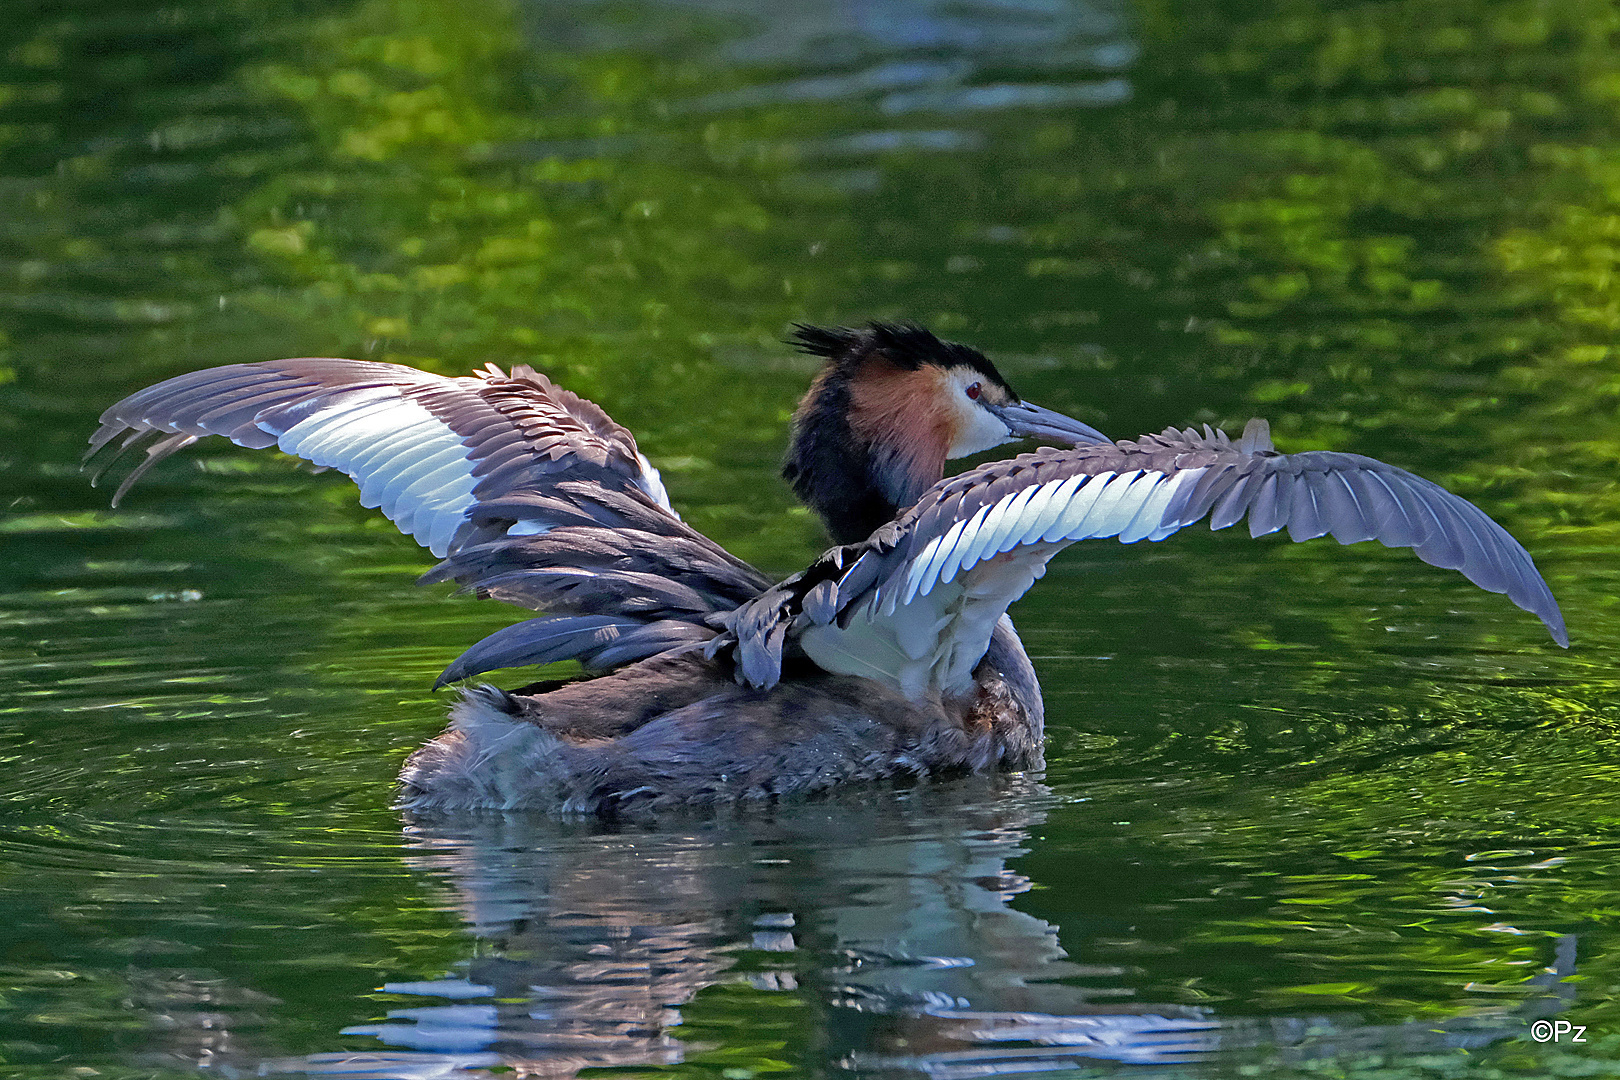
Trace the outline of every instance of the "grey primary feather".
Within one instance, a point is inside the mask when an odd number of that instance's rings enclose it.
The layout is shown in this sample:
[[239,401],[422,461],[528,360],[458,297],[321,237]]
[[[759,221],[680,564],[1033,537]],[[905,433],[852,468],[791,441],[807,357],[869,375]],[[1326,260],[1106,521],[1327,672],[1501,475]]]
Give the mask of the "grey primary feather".
[[621,632],[616,640],[582,656],[581,660],[587,667],[603,671],[618,668],[657,655],[671,654],[704,645],[719,633],[713,628],[679,620],[660,620]]
[[487,636],[468,649],[444,670],[434,684],[436,688],[495,669],[532,664],[542,664],[578,656],[605,642],[607,636],[614,636],[623,629],[642,625],[638,620],[589,615],[566,617],[543,616],[514,624]]
[[[1078,475],[1127,477],[1140,472],[1169,478],[1197,469],[1197,481],[1183,485],[1164,505],[1159,518],[1133,534],[1157,539],[1208,516],[1213,529],[1224,528],[1249,515],[1254,536],[1286,528],[1295,542],[1331,533],[1341,544],[1376,539],[1389,547],[1410,547],[1427,563],[1458,571],[1484,590],[1506,593],[1513,602],[1541,619],[1556,642],[1567,646],[1568,636],[1557,604],[1526,550],[1479,508],[1435,484],[1396,467],[1359,455],[1325,452],[1282,455],[1272,449],[1267,428],[1252,422],[1238,446],[1223,433],[1168,430],[1132,441],[1041,451],[982,466],[936,484],[914,507],[863,543],[831,551],[807,569],[727,617],[725,646],[739,654],[739,677],[756,686],[770,686],[779,675],[780,637],[796,632],[801,614],[824,624],[828,582],[837,582],[837,619],[841,626],[875,595],[888,596],[904,587],[916,560],[954,525],[998,504],[1017,510],[1010,498],[1032,485],[1051,486]],[[1044,559],[1062,545],[1043,545]]]
[[813,622],[820,625],[826,625],[832,622],[837,613],[837,601],[839,592],[838,583],[830,580],[821,582],[808,591],[803,602],[803,613]]

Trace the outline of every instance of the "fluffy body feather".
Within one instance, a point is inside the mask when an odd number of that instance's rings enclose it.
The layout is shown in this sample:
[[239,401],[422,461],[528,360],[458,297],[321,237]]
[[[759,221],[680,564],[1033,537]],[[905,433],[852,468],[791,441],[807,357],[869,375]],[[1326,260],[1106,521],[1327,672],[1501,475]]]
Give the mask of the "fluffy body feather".
[[930,694],[914,699],[866,679],[807,670],[774,693],[738,685],[727,667],[692,651],[651,658],[596,679],[535,694],[480,686],[466,691],[451,713],[451,728],[410,757],[401,775],[401,804],[417,811],[472,808],[531,809],[612,815],[810,795],[852,782],[937,777],[990,770],[1041,768],[1044,718],[1032,669],[1008,621],[980,665],[982,678],[968,695]]

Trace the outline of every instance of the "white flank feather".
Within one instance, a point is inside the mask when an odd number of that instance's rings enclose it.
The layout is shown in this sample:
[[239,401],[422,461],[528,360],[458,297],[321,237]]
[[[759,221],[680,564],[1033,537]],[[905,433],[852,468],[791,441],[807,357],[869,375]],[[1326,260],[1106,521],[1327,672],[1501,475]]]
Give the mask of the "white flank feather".
[[952,614],[939,614],[940,597],[933,604],[911,604],[899,608],[889,621],[896,641],[904,654],[911,660],[920,660],[931,657],[938,647],[941,632],[952,620]]
[[846,628],[839,628],[836,623],[805,628],[799,639],[800,645],[817,665],[832,673],[863,676],[898,687],[902,670],[910,661],[886,628],[874,623],[870,617],[871,613],[857,611]]
[[1022,596],[1032,585],[1037,575],[1031,560],[1014,560],[980,563],[969,576],[969,584],[945,635],[941,636],[934,664],[933,681],[944,693],[959,694],[967,692],[973,684],[972,673],[987,649],[995,625],[1010,603]]

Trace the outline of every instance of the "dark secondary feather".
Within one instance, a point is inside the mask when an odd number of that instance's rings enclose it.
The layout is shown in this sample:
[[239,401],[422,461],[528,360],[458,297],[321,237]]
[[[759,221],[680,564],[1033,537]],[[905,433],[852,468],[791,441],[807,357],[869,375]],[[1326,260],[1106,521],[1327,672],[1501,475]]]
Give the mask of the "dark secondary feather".
[[[769,585],[769,580],[680,521],[669,508],[656,472],[641,457],[631,434],[596,406],[523,366],[507,374],[492,366],[471,377],[447,378],[397,365],[337,359],[297,359],[215,368],[176,377],[132,395],[105,411],[86,458],[119,439],[95,477],[130,449],[145,447],[146,457],[118,487],[115,504],[150,466],[203,436],[216,434],[253,449],[273,446],[350,475],[360,485],[363,504],[380,507],[400,528],[446,559],[423,580],[451,580],[501,599],[558,614],[602,616],[620,620],[613,649],[580,643],[589,660],[633,662],[635,641],[654,650],[683,635],[713,636],[701,616],[735,607]],[[690,629],[631,634],[623,622],[661,624],[691,618]],[[539,652],[555,653],[556,635]]]
[[760,687],[775,683],[785,642],[807,627],[848,622],[858,611],[887,614],[1005,552],[1043,564],[1064,545],[1088,537],[1117,536],[1124,542],[1160,539],[1207,516],[1213,529],[1227,528],[1247,514],[1254,537],[1286,527],[1295,542],[1331,534],[1343,544],[1375,539],[1391,547],[1411,547],[1423,561],[1459,572],[1487,591],[1506,593],[1515,604],[1540,617],[1560,646],[1569,642],[1558,606],[1525,549],[1473,504],[1409,472],[1360,455],[1324,452],[1281,455],[1272,448],[1265,422],[1255,421],[1236,445],[1222,432],[1171,429],[1133,441],[1038,452],[983,466],[937,484],[913,508],[860,544],[834,548],[804,572],[769,591],[726,619],[730,634],[712,647],[735,649],[739,679]]
[[702,645],[714,636],[714,630],[692,622],[672,619],[647,622],[633,618],[602,615],[544,616],[520,622],[488,636],[463,653],[438,677],[435,688],[493,670],[573,659],[594,671],[606,671],[655,655]]

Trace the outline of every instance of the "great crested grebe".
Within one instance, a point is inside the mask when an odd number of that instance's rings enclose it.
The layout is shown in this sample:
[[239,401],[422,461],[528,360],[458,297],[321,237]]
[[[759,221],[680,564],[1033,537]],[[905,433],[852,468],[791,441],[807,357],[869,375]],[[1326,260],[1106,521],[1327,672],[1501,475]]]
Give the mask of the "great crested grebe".
[[[525,366],[452,379],[392,364],[336,359],[296,359],[219,367],[173,378],[132,395],[104,412],[86,459],[122,434],[112,459],[143,442],[147,458],[119,486],[114,505],[149,466],[207,434],[282,451],[346,473],[359,484],[363,506],[376,507],[443,561],[423,576],[546,613],[489,635],[449,665],[437,686],[507,667],[576,659],[597,678],[503,691],[484,684],[463,689],[447,730],[407,759],[398,803],[408,809],[524,808],[602,813],[805,794],[852,781],[1041,766],[1044,714],[1037,677],[1005,613],[1063,547],[1082,539],[1157,540],[1208,515],[1217,530],[1248,516],[1252,536],[1287,528],[1295,541],[1331,534],[1341,543],[1375,539],[1451,569],[1540,617],[1559,644],[1568,643],[1558,606],[1523,547],[1474,505],[1408,472],[1356,454],[1275,452],[1264,421],[1252,421],[1238,442],[1206,427],[1113,442],[1085,424],[1021,401],[983,354],[913,327],[876,324],[862,330],[798,327],[793,342],[826,361],[796,413],[784,474],[839,545],[779,585],[683,523],[630,433],[601,410]],[[982,465],[945,481],[944,461],[1024,438],[1068,444]]]

